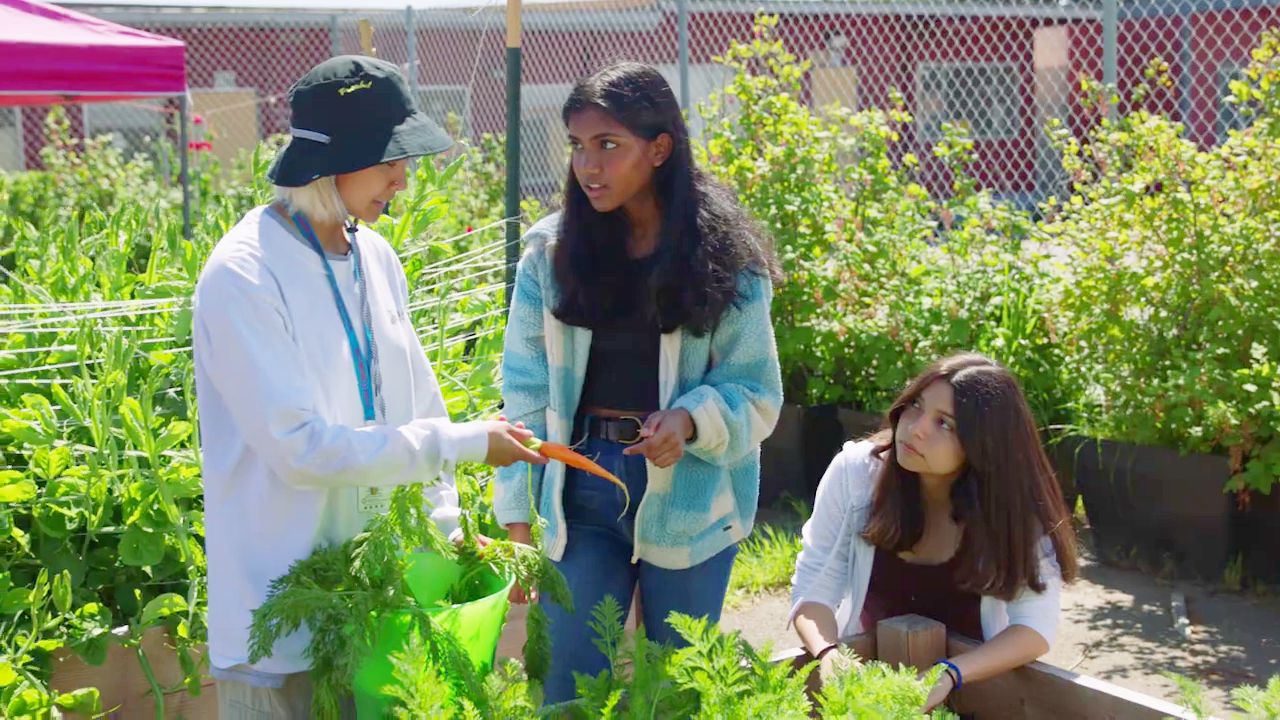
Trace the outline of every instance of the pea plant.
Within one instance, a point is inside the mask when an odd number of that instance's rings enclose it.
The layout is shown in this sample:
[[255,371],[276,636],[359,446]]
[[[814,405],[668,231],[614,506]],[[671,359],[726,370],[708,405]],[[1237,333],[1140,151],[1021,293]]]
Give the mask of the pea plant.
[[[49,689],[55,655],[70,651],[91,665],[101,665],[113,643],[131,650],[150,681],[157,715],[163,712],[165,694],[181,688],[199,695],[206,597],[202,484],[191,354],[190,294],[209,249],[248,209],[271,198],[264,176],[273,143],[266,143],[243,160],[250,183],[201,198],[192,240],[185,239],[173,189],[152,181],[89,189],[92,178],[159,177],[144,158],[124,163],[105,143],[74,140],[55,112],[46,173],[3,180],[10,214],[3,220],[4,256],[0,266],[0,394],[0,621],[0,715],[11,718],[48,718],[65,711],[106,712],[94,687],[61,694]],[[411,310],[455,418],[475,417],[496,405],[496,357],[500,349],[501,295],[493,291],[501,277],[501,247],[484,248],[502,229],[448,236],[442,233],[451,188],[464,159],[421,163],[395,218],[386,218],[378,227],[393,240],[416,287]],[[178,688],[160,686],[139,640],[151,627],[164,629],[186,678]],[[216,165],[196,168],[216,175]]]

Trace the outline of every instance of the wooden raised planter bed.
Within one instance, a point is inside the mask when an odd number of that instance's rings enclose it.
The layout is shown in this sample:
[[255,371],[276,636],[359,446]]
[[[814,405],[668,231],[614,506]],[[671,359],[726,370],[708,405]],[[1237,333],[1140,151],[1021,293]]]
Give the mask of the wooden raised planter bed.
[[1243,573],[1250,583],[1280,584],[1280,527],[1280,486],[1273,486],[1270,493],[1265,495],[1259,492],[1251,492],[1246,507],[1233,506],[1231,517],[1232,542],[1231,557],[1241,556],[1244,562]]
[[[53,652],[53,673],[49,688],[55,692],[70,692],[79,688],[96,687],[99,691],[105,719],[114,720],[156,717],[156,705],[151,686],[139,662],[135,649],[113,642],[109,647],[106,659],[101,665],[90,665],[68,648]],[[207,673],[203,676],[199,695],[193,697],[181,684],[184,676],[167,629],[158,626],[149,628],[143,635],[140,643],[160,687],[165,690],[182,688],[164,695],[164,719],[169,720],[217,720],[217,703],[214,681]],[[195,648],[197,667],[204,667],[204,645]],[[65,713],[63,717],[75,720],[87,720],[87,716]],[[115,632],[124,635],[128,628],[121,628]]]
[[759,507],[771,506],[779,500],[784,493],[801,494],[805,486],[805,460],[803,448],[804,422],[804,408],[797,405],[787,404],[782,407],[778,422],[770,436],[763,441],[761,448],[761,481],[758,502]]
[[[1041,662],[1035,662],[990,679],[966,685],[951,697],[949,704],[955,712],[982,720],[1036,719],[1089,720],[1163,720],[1167,718],[1190,720],[1195,717],[1179,706],[1093,678],[1076,674]],[[915,614],[883,620],[875,631],[858,635],[849,644],[857,655],[867,660],[881,660],[893,666],[904,664],[924,670],[941,657],[954,657],[973,650],[979,643],[953,633],[949,635],[942,623]],[[799,668],[813,660],[804,647],[776,653],[771,660]],[[817,691],[818,681],[816,668],[808,679],[810,691]]]
[[805,406],[785,404],[774,431],[761,445],[761,481],[759,507],[772,506],[786,493],[806,502],[812,502],[822,476],[846,440],[862,437],[878,429],[881,417],[836,405]]
[[1173,449],[1068,436],[1049,447],[1058,475],[1082,494],[1099,558],[1105,562],[1125,564],[1139,559],[1155,571],[1170,566],[1184,577],[1199,577],[1210,582],[1219,579],[1227,564],[1232,540],[1232,494],[1222,492],[1230,474],[1230,461],[1224,456],[1180,453]]

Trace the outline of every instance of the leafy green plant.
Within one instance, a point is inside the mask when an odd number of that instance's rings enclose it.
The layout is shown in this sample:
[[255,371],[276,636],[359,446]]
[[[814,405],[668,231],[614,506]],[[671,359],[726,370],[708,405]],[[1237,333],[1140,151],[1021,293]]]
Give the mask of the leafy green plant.
[[799,62],[773,34],[777,17],[757,16],[754,40],[734,43],[718,60],[736,72],[730,85],[701,108],[709,124],[701,160],[738,190],[744,204],[772,233],[787,279],[776,291],[773,313],[788,402],[807,404],[840,403],[880,413],[908,380],[937,356],[963,349],[986,351],[1020,374],[1043,422],[1056,422],[1066,401],[1057,391],[1058,356],[1047,309],[1049,277],[1031,216],[997,202],[972,179],[973,143],[964,128],[944,124],[944,137],[931,151],[947,166],[954,182],[944,197],[933,197],[917,177],[920,160],[902,147],[903,130],[914,120],[896,92],[889,107],[853,111],[842,107],[812,108],[803,103],[807,62]]
[[[1102,124],[1081,141],[1059,126],[1054,134],[1074,183],[1073,195],[1048,207],[1047,238],[1061,252],[1060,312],[1054,321],[1066,345],[1063,380],[1076,400],[1074,411],[1082,431],[1094,436],[1231,456],[1232,476],[1226,490],[1268,492],[1280,473],[1280,327],[1271,319],[1280,297],[1280,196],[1275,191],[1274,172],[1280,160],[1280,34],[1265,33],[1242,80],[1232,83],[1233,101],[1252,109],[1253,125],[1213,148],[1202,149],[1186,137],[1182,125],[1141,108]],[[1154,62],[1138,95],[1168,80],[1165,66]]]
[[[678,650],[647,639],[642,626],[629,638],[623,630],[624,611],[616,599],[608,596],[592,609],[590,625],[598,635],[593,641],[609,661],[606,669],[593,677],[577,675],[577,699],[553,706],[537,707],[537,683],[530,683],[513,660],[489,674],[482,694],[469,700],[443,701],[445,679],[414,641],[399,657],[399,688],[396,692],[396,717],[484,718],[536,717],[604,719],[729,718],[813,718],[815,708],[806,691],[806,678],[817,662],[796,670],[788,663],[771,663],[771,646],[754,649],[735,632],[725,633],[709,622],[673,612],[668,620],[689,645]],[[898,719],[917,717],[939,670],[935,669],[920,679],[913,668],[893,669],[881,662],[861,663],[846,651],[849,671],[831,680],[818,694],[817,716]],[[956,717],[944,708],[931,712],[931,717]]]
[[392,654],[392,661],[395,667],[394,682],[388,689],[392,702],[391,717],[403,720],[415,720],[422,717],[474,720],[541,717],[553,714],[538,706],[523,669],[518,662],[511,660],[500,663],[482,682],[483,699],[477,702],[465,697],[460,698],[450,692],[449,685],[428,653],[421,637],[415,635],[409,638],[404,649]]
[[[840,648],[848,670],[837,675],[819,691],[818,702],[824,717],[889,718],[905,718],[919,715],[919,708],[924,706],[931,688],[943,670],[936,666],[919,678],[916,671],[909,667],[893,668],[882,662],[864,662],[846,648]],[[956,718],[956,714],[941,706],[929,714],[935,718]]]
[[[1233,703],[1245,713],[1240,720],[1277,720],[1280,716],[1280,674],[1271,677],[1265,687],[1248,684],[1241,684],[1231,689],[1230,694]],[[1168,671],[1161,673],[1178,686],[1181,706],[1198,719],[1210,717],[1204,686],[1195,680],[1179,674]]]
[[[128,647],[151,680],[156,711],[162,713],[165,694],[178,689],[158,683],[139,640],[151,628],[163,628],[176,648],[188,693],[199,694],[204,666],[196,661],[205,630],[202,484],[191,357],[190,291],[213,244],[251,208],[272,198],[265,173],[278,139],[265,142],[241,160],[248,183],[227,188],[204,177],[219,170],[211,161],[192,162],[197,187],[210,189],[193,208],[193,238],[183,238],[180,199],[147,158],[124,159],[103,140],[79,141],[56,111],[50,118],[52,145],[45,152],[47,171],[0,177],[0,203],[9,210],[0,221],[0,305],[0,371],[5,378],[0,406],[0,551],[0,716],[45,719],[72,705],[88,713],[112,710],[95,706],[90,688],[59,697],[49,689],[52,655],[65,647],[93,666],[103,663],[112,644]],[[498,401],[495,378],[501,343],[501,248],[476,249],[442,242],[435,256],[421,251],[448,221],[456,191],[445,162],[421,162],[406,194],[428,199],[377,226],[395,237],[411,279],[430,275],[432,283],[413,283],[411,317],[437,370],[448,407],[458,420],[491,412]]]
[[1280,675],[1273,675],[1264,687],[1245,684],[1232,689],[1231,695],[1233,702],[1242,709],[1250,720],[1277,720],[1280,716]]
[[[47,143],[39,152],[44,171],[11,175],[0,174],[0,205],[11,220],[30,223],[38,231],[59,229],[65,223],[85,223],[89,218],[109,216],[124,204],[137,204],[147,207],[173,208],[181,205],[181,188],[172,177],[165,177],[153,159],[140,155],[128,158],[105,136],[81,139],[74,134],[65,106],[54,105],[43,120]],[[15,224],[1,236],[6,244],[14,240]]]
[[1209,714],[1203,686],[1187,677],[1167,671],[1162,674],[1177,685],[1182,706],[1198,719],[1207,718]]
[[[571,607],[573,603],[563,579],[547,557],[534,547],[502,540],[480,546],[474,513],[463,513],[463,539],[456,548],[431,521],[420,483],[396,488],[391,495],[391,507],[387,514],[372,519],[367,530],[345,544],[318,547],[309,557],[294,563],[287,573],[273,581],[265,602],[254,612],[250,640],[250,663],[269,656],[277,640],[306,626],[312,633],[306,652],[314,688],[312,710],[316,718],[339,718],[341,698],[351,693],[356,672],[374,646],[383,619],[405,613],[410,614],[410,636],[421,632],[430,661],[454,684],[457,695],[474,703],[484,698],[480,677],[455,639],[437,628],[410,590],[405,577],[409,564],[409,553],[424,550],[458,562],[462,568],[461,576],[449,593],[446,604],[463,603],[481,598],[476,581],[481,570],[514,579],[523,586],[534,588]],[[550,646],[547,637],[533,637],[538,625],[531,623],[527,653],[536,654]],[[461,494],[463,507],[471,508],[478,493],[475,488]],[[546,667],[535,658],[528,666]]]
[[[926,215],[917,211],[896,213],[874,201],[889,194],[900,198],[898,209],[914,208],[923,194],[881,163],[897,135],[891,124],[902,116],[873,112],[854,117],[840,110],[830,116],[814,112],[800,101],[808,62],[799,62],[773,34],[777,17],[757,15],[754,40],[732,41],[727,51],[714,59],[736,73],[728,86],[699,106],[708,126],[700,161],[737,190],[744,204],[772,234],[787,280],[775,291],[774,314],[779,357],[784,369],[785,391],[788,401],[814,404],[838,398],[843,390],[831,366],[845,350],[843,332],[821,308],[836,302],[838,291],[834,254],[860,233],[867,223],[892,224],[904,241],[930,233]],[[895,245],[879,247],[884,262],[894,263]]]
[[770,662],[772,643],[766,643],[758,651],[741,638],[738,632],[724,633],[704,618],[697,619],[674,612],[667,620],[690,646],[676,651],[672,657],[669,670],[679,688],[692,692],[697,698],[696,718],[804,718],[809,716],[811,704],[805,693],[805,675],[784,664]]
[[[435,664],[421,635],[412,633],[407,639],[404,647],[391,655],[394,682],[386,690],[393,703],[391,715],[398,720],[413,720],[419,717],[449,717],[453,710],[455,698],[447,681]],[[478,717],[478,709],[463,697],[463,717]]]
[[574,717],[604,718],[689,717],[697,710],[692,696],[679,687],[670,669],[671,650],[648,640],[641,625],[629,640],[624,629],[625,613],[617,599],[608,595],[591,610],[592,618],[588,623],[598,636],[592,642],[608,659],[608,668],[594,677],[575,673],[578,698],[560,709],[561,713]]
[[765,592],[782,590],[788,588],[794,571],[796,558],[801,549],[801,538],[795,529],[783,528],[770,524],[756,525],[751,535],[741,543],[731,573],[726,607],[732,607],[746,600],[753,599]]
[[[91,665],[103,663],[111,642],[135,648],[147,628],[164,625],[178,644],[178,659],[193,681],[187,687],[199,694],[198,671],[193,648],[204,636],[202,522],[190,358],[173,347],[187,340],[181,297],[195,275],[194,246],[183,240],[171,215],[157,230],[151,208],[121,205],[108,216],[87,213],[80,221],[51,222],[59,211],[46,207],[45,231],[37,235],[28,219],[8,218],[8,227],[24,239],[12,251],[13,267],[0,294],[12,310],[5,321],[0,358],[12,383],[0,415],[0,449],[9,468],[0,478],[0,564],[6,600],[0,607],[0,668],[0,703],[8,717],[44,717],[62,702],[47,689],[50,652],[67,646]],[[144,254],[124,240],[135,234],[152,238]],[[158,697],[168,690],[157,685],[144,657],[139,657]],[[39,580],[45,572],[59,591],[50,596]]]

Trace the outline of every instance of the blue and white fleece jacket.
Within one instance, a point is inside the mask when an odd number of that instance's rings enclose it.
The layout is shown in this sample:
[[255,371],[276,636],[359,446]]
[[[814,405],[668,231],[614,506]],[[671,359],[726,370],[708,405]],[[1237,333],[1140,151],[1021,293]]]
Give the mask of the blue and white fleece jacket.
[[[699,338],[680,329],[662,336],[659,371],[660,409],[685,408],[692,416],[697,434],[678,463],[664,470],[648,463],[648,485],[637,509],[633,562],[641,560],[666,569],[685,569],[699,564],[750,535],[756,515],[760,475],[760,444],[775,428],[782,402],[782,383],[770,313],[773,290],[769,278],[745,272],[740,276],[741,300],[725,312],[716,330]],[[558,212],[536,223],[525,235],[506,332],[502,366],[504,413],[510,422],[522,422],[542,439],[569,444],[591,347],[592,331],[560,322],[551,313],[559,302],[552,261],[560,217]],[[568,541],[561,499],[566,466],[554,461],[542,467],[519,463],[497,470],[494,492],[495,519],[502,525],[529,521],[531,499],[548,525],[543,544],[550,559],[560,560]]]

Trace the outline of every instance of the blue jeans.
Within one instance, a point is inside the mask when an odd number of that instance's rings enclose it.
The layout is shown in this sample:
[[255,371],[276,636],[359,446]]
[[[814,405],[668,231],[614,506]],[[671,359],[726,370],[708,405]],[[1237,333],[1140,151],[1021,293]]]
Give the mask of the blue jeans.
[[597,605],[609,594],[617,600],[625,620],[637,582],[639,586],[641,617],[647,639],[681,648],[687,644],[665,620],[674,611],[718,622],[737,550],[736,544],[697,566],[682,570],[666,570],[643,561],[631,564],[636,511],[647,485],[647,468],[643,455],[623,456],[624,444],[591,437],[577,449],[617,476],[627,486],[632,502],[620,521],[625,501],[622,491],[607,480],[572,468],[567,470],[562,498],[567,529],[567,543],[562,559],[554,564],[565,577],[576,610],[572,615],[543,595],[539,599],[550,619],[551,666],[544,688],[545,702],[550,705],[577,698],[573,672],[594,676],[608,668],[607,659],[593,641],[599,636],[588,624]]

